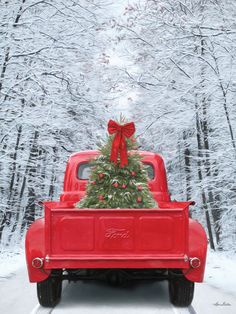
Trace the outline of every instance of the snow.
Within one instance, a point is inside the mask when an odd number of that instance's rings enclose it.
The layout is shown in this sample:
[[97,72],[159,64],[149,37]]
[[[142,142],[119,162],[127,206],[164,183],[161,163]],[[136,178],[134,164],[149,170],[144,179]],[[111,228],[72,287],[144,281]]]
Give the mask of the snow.
[[208,252],[206,270],[204,280],[207,283],[217,288],[222,289],[236,296],[236,286],[235,282],[236,278],[236,256],[232,254],[228,254],[227,256],[225,252],[214,252],[210,249]]
[[0,296],[1,294],[0,303],[0,314],[29,314],[36,305],[37,301],[36,289],[35,284],[29,284],[25,260],[23,249],[22,251],[15,253],[9,251],[4,253],[0,255]]
[[3,280],[13,276],[20,268],[26,267],[25,259],[24,255],[24,251],[22,249],[18,252],[13,252],[9,250],[5,250],[5,251],[1,253],[0,266],[0,285]]

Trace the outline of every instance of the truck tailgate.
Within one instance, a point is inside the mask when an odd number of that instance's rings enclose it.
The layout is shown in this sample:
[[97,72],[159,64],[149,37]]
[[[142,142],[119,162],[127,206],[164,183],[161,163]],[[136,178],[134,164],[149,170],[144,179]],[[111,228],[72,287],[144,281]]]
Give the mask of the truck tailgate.
[[82,209],[63,207],[53,203],[45,203],[46,229],[45,227],[46,255],[45,268],[90,268],[123,267],[136,268],[149,267],[153,268],[164,267],[178,267],[187,268],[186,257],[188,254],[188,206],[181,205],[177,208],[137,209]]

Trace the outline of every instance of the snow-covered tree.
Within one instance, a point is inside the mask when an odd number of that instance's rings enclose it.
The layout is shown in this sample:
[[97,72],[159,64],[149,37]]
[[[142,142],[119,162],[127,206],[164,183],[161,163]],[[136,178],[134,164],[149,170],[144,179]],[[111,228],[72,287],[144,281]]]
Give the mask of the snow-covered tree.
[[130,54],[136,67],[134,70],[127,68],[127,77],[131,85],[139,86],[139,98],[133,106],[134,118],[138,123],[141,141],[144,148],[161,152],[166,159],[169,176],[169,183],[173,198],[182,199],[194,199],[198,202],[196,208],[192,210],[192,215],[207,226],[211,247],[228,247],[235,241],[235,193],[234,184],[236,177],[235,166],[235,102],[234,98],[235,90],[235,12],[236,7],[234,1],[194,1],[190,0],[180,1],[150,1],[134,1],[124,10],[125,18],[117,23],[120,38],[133,44]]

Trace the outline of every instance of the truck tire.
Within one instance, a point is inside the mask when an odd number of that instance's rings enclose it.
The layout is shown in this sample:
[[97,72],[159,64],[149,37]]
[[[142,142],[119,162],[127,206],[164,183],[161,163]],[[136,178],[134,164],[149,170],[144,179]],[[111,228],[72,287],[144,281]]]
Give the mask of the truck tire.
[[56,272],[58,273],[52,273],[46,280],[37,283],[37,292],[38,300],[41,306],[46,307],[53,307],[60,301],[62,288],[62,283],[61,272]]
[[193,299],[194,293],[194,282],[192,282],[187,279],[183,276],[178,275],[176,276],[170,276],[169,281],[169,295],[171,303],[176,306],[181,307],[186,307],[190,305]]

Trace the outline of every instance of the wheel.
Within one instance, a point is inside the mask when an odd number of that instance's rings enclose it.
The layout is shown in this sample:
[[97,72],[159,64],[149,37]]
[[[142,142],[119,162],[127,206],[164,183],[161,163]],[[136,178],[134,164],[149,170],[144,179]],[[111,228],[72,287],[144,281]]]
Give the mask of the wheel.
[[171,303],[176,306],[182,307],[186,307],[190,305],[193,299],[194,293],[194,282],[192,282],[185,278],[183,275],[178,274],[176,275],[170,275],[169,282],[169,294]]
[[53,307],[60,301],[62,288],[62,280],[61,276],[62,272],[60,271],[55,272],[50,275],[46,280],[37,283],[37,294],[39,303],[44,307]]

